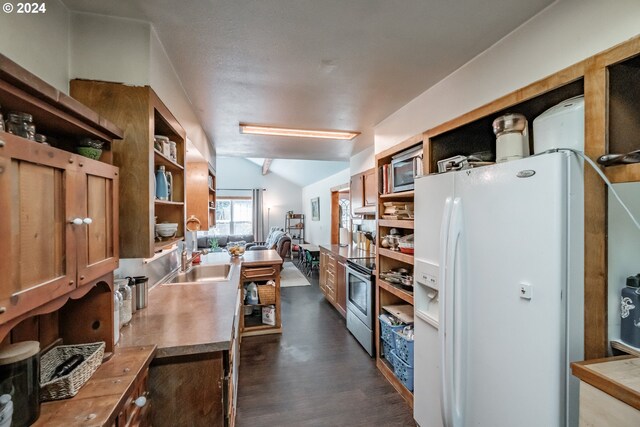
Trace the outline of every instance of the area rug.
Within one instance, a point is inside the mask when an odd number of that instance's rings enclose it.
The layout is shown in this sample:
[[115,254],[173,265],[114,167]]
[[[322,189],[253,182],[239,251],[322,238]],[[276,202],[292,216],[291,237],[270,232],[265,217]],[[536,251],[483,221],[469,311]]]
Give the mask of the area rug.
[[280,276],[280,287],[289,287],[310,286],[310,283],[302,272],[291,262],[283,262],[283,265]]

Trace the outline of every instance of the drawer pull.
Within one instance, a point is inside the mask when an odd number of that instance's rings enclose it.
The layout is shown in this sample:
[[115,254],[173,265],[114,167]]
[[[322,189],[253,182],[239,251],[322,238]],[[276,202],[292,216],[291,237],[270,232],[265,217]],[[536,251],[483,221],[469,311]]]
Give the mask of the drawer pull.
[[134,400],[134,402],[133,402],[137,407],[142,408],[146,405],[147,401],[147,397],[144,395],[141,396]]

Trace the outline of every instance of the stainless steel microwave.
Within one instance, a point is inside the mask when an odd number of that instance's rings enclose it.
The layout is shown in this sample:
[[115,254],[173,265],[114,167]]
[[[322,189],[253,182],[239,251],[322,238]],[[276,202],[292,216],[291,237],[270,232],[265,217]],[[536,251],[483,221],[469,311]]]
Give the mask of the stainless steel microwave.
[[393,156],[390,167],[391,171],[392,192],[398,192],[414,190],[414,178],[423,174],[423,147],[416,147]]

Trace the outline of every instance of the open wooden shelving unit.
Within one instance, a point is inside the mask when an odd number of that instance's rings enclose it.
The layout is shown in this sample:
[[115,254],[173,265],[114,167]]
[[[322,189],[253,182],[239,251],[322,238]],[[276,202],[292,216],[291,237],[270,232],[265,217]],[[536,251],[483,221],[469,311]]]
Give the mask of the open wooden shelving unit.
[[[120,255],[124,258],[151,258],[157,252],[167,247],[168,242],[175,243],[185,238],[185,220],[186,182],[185,171],[186,133],[175,117],[149,86],[132,86],[116,83],[76,79],[70,82],[70,91],[72,96],[87,105],[125,130],[123,142],[114,143],[112,148],[114,164],[122,168],[123,172],[120,180]],[[164,166],[166,171],[172,175],[171,197],[169,201],[157,200],[155,196],[155,174],[160,166]],[[154,135],[164,135],[176,144],[176,159],[171,159],[154,148]],[[161,240],[155,236],[155,226],[156,218],[158,223],[168,222],[179,224],[175,239]]]
[[[413,307],[414,301],[413,294],[380,278],[379,274],[391,268],[403,267],[413,271],[414,259],[413,255],[407,254],[381,247],[382,238],[393,228],[402,230],[402,234],[412,234],[414,227],[414,221],[410,219],[396,220],[378,218],[377,224],[376,263],[377,269],[376,276],[376,322],[375,331],[376,365],[385,377],[413,408],[413,393],[404,386],[400,380],[394,375],[393,366],[383,357],[380,333],[380,325],[377,316],[383,313],[387,313],[383,306],[399,304],[407,304]],[[420,134],[376,155],[376,182],[380,182],[380,170],[382,166],[391,162],[392,156],[408,149],[422,144],[422,134]],[[384,202],[393,201],[399,201],[414,202],[414,190],[378,195],[378,216],[380,217],[384,211]]]

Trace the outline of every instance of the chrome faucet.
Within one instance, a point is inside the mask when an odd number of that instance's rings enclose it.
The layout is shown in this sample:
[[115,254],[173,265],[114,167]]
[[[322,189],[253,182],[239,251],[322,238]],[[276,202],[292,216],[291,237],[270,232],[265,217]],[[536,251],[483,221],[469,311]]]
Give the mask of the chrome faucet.
[[190,259],[188,256],[186,248],[182,250],[181,255],[181,264],[180,271],[183,272],[187,271],[192,264],[193,259],[195,258],[203,252],[199,251],[192,251]]

